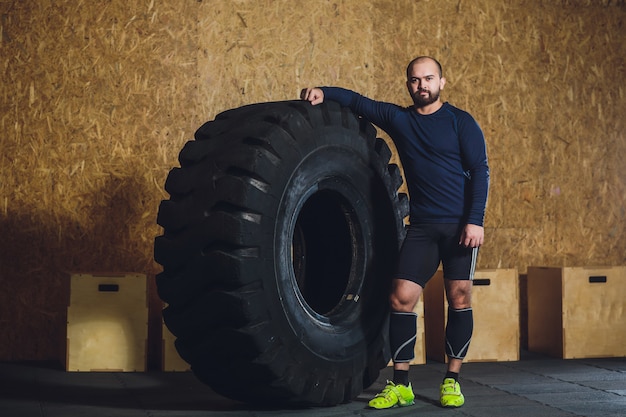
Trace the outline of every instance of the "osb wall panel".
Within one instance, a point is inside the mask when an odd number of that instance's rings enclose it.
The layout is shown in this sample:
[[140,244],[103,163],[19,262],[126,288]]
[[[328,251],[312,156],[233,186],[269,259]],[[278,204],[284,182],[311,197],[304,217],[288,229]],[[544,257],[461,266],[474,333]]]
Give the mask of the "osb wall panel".
[[345,1],[318,1],[304,2],[265,0],[249,1],[233,1],[203,2],[200,7],[199,30],[201,34],[199,39],[201,52],[199,59],[200,85],[201,96],[206,99],[204,113],[210,116],[222,110],[255,102],[295,99],[299,97],[300,90],[305,87],[319,85],[349,84],[353,89],[368,90],[374,85],[372,62],[373,34],[373,5],[367,2]]
[[410,104],[404,83],[404,70],[410,57],[423,54],[435,56],[442,62],[448,83],[442,94],[444,99],[471,112],[485,130],[491,169],[491,191],[486,221],[486,243],[480,255],[480,266],[488,268],[518,268],[523,272],[528,265],[612,265],[624,263],[626,256],[620,237],[625,231],[626,176],[620,170],[626,145],[626,101],[623,84],[626,74],[626,43],[622,42],[626,29],[626,7],[623,1],[520,1],[498,2],[489,0],[396,2],[391,0],[375,1],[376,21],[393,23],[376,27],[381,42],[375,42],[376,72],[376,98]]
[[198,123],[196,32],[197,2],[181,1],[174,3],[136,0],[90,1],[21,0],[1,3],[2,40],[0,52],[0,150],[1,154],[0,197],[0,328],[0,359],[54,359],[64,356],[65,314],[68,301],[69,272],[154,272],[151,246],[157,231],[155,218],[159,200],[164,197],[163,182],[169,169],[176,161],[176,151],[193,132]]
[[155,222],[159,199],[167,197],[162,187],[181,147],[199,125],[224,110],[249,103],[297,98],[300,88],[312,85],[342,85],[378,99],[409,105],[403,74],[409,58],[429,53],[441,59],[448,82],[443,98],[473,113],[485,131],[492,170],[492,185],[486,224],[487,242],[480,255],[481,268],[516,267],[522,272],[531,264],[583,265],[600,264],[615,265],[624,263],[624,177],[618,168],[625,151],[625,7],[623,1],[385,0],[244,1],[140,0],[79,1],[25,0],[0,2],[0,234],[0,360],[55,359],[62,355],[69,272],[126,271],[154,275],[159,269],[152,259],[152,240],[160,231]]

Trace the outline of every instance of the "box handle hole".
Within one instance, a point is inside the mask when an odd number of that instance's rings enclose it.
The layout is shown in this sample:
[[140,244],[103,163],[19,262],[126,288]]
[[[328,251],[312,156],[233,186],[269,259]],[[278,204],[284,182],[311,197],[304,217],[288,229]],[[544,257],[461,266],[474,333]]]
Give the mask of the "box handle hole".
[[98,291],[103,292],[118,292],[119,290],[119,285],[115,284],[100,284],[98,287]]
[[488,286],[491,284],[491,280],[487,278],[482,278],[480,279],[474,279],[473,281],[473,285],[480,286]]
[[589,283],[606,283],[607,281],[607,277],[605,276],[590,276],[589,279]]

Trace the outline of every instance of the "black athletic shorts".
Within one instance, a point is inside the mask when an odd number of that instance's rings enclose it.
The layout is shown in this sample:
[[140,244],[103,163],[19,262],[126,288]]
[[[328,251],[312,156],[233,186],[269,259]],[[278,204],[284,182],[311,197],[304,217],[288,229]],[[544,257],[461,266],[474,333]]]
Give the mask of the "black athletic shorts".
[[438,224],[429,223],[411,225],[407,226],[407,233],[401,249],[395,278],[406,279],[412,281],[424,287],[429,279],[433,276],[441,263],[443,267],[444,278],[454,280],[473,280],[478,252],[478,248],[465,248],[459,244],[460,235],[465,225],[453,224]]

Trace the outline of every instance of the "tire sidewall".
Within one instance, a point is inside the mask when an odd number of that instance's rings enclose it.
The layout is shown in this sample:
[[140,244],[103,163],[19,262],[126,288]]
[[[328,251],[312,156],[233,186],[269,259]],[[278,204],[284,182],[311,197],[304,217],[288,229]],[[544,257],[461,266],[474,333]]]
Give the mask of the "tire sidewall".
[[[371,185],[375,173],[369,163],[369,155],[362,143],[356,147],[351,145],[355,141],[364,142],[363,138],[355,134],[348,142],[337,144],[337,138],[327,138],[329,143],[317,147],[307,155],[294,167],[278,206],[274,236],[274,292],[268,301],[268,305],[273,306],[273,314],[283,326],[281,335],[290,335],[292,339],[283,341],[293,349],[302,350],[307,356],[330,363],[354,360],[361,362],[369,344],[378,337],[385,318],[387,295],[374,290],[376,277],[368,266],[372,257],[371,237],[374,233],[372,206],[367,203],[373,198]],[[346,204],[352,224],[351,231],[354,244],[352,266],[345,294],[330,315],[318,314],[308,304],[298,287],[292,265],[292,244],[297,218],[308,199],[320,192],[334,193],[339,201]],[[362,323],[364,310],[369,312],[368,316],[378,317],[379,322]],[[371,314],[373,310],[378,310],[380,314]]]

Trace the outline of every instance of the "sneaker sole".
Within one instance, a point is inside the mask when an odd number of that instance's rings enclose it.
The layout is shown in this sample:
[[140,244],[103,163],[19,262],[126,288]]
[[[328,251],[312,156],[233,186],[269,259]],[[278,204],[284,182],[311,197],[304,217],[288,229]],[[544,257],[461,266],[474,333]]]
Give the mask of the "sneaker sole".
[[448,404],[446,405],[442,404],[440,405],[444,408],[459,408],[463,406],[464,404],[464,402],[458,405],[454,404]]
[[411,406],[415,404],[415,403],[414,399],[413,401],[405,403],[406,404],[400,404],[399,402],[391,406],[387,407],[376,407],[368,404],[368,407],[372,409],[382,410],[383,409],[390,409],[395,408],[406,407]]

